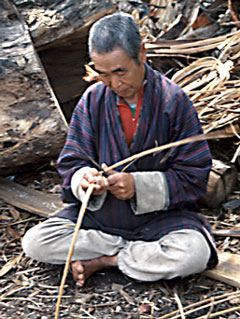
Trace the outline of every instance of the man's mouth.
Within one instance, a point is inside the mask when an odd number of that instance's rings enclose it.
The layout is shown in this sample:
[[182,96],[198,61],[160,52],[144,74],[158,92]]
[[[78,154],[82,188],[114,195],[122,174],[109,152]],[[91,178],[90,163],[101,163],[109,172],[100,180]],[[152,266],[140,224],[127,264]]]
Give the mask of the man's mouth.
[[128,92],[129,89],[128,88],[126,89],[117,91],[117,93],[116,91],[117,95],[121,96],[125,96]]

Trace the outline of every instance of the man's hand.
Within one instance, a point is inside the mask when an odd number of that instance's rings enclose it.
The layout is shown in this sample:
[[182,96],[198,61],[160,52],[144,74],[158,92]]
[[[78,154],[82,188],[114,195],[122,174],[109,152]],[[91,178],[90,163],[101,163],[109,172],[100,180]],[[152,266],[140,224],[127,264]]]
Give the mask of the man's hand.
[[129,173],[119,172],[121,173],[114,171],[108,171],[109,175],[110,175],[107,179],[109,186],[108,185],[108,190],[115,196],[119,199],[124,200],[132,198],[135,194],[135,187],[133,175]]
[[94,183],[95,185],[93,193],[95,195],[102,195],[108,188],[109,184],[106,178],[105,177],[100,175],[98,170],[94,168],[89,167],[84,173],[80,183],[83,190],[86,191],[90,184]]
[[[91,183],[95,183],[95,187],[93,193],[95,195],[101,195],[108,190],[115,196],[119,199],[124,200],[132,198],[135,194],[135,188],[134,179],[132,175],[128,173],[123,173],[112,170],[108,171],[109,177],[105,177],[99,174],[99,172],[97,169],[89,167],[90,168],[86,168],[81,180],[81,187],[85,192]],[[103,169],[106,169],[106,165],[103,164]]]

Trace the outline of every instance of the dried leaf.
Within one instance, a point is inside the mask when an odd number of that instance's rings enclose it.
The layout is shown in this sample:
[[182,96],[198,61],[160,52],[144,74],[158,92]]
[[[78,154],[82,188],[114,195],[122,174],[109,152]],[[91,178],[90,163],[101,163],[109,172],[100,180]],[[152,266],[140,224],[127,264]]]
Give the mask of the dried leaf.
[[3,276],[13,268],[16,267],[16,266],[19,261],[21,257],[21,255],[18,256],[12,259],[5,264],[0,271],[0,277],[2,277]]

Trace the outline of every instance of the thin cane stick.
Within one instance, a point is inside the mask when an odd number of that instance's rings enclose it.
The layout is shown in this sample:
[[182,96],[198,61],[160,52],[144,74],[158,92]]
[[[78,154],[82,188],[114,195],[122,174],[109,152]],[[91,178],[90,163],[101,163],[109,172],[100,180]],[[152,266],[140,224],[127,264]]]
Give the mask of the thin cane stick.
[[72,257],[74,249],[74,248],[77,238],[78,233],[81,226],[88,202],[94,188],[94,184],[90,184],[90,185],[87,190],[83,201],[79,213],[77,221],[75,228],[74,234],[68,254],[62,278],[61,283],[59,290],[58,300],[57,301],[55,313],[55,319],[58,319],[59,315],[60,305],[64,287],[68,272],[69,267]]
[[227,136],[221,133],[214,133],[212,134],[202,134],[194,136],[189,137],[184,139],[173,142],[149,149],[133,155],[118,162],[112,165],[107,167],[104,171],[107,172],[114,169],[115,168],[140,158],[144,156],[152,154],[158,152],[163,151],[163,150],[175,147],[189,143],[205,140],[211,139],[222,138]]

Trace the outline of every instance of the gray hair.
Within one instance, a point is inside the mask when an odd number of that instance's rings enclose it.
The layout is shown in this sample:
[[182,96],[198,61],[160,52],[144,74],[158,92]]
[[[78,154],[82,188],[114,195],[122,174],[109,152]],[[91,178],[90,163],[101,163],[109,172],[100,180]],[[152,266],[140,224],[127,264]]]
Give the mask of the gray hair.
[[121,12],[118,12],[111,15],[106,16],[97,21],[90,29],[88,44],[89,48],[89,55],[91,56],[92,52],[94,51],[98,54],[108,53],[113,51],[114,49],[119,48],[123,50],[127,53],[129,57],[135,59],[139,64],[138,56],[141,47],[142,39],[136,22],[133,17],[129,14]]

